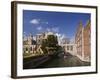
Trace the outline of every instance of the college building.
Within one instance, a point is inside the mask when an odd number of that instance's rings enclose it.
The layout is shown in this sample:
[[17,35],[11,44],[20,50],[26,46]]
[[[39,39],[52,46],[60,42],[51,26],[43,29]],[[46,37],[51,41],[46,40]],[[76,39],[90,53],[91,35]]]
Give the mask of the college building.
[[36,48],[36,42],[33,37],[31,33],[29,36],[24,38],[23,41],[23,53],[34,53],[34,52]]
[[80,22],[76,32],[75,38],[75,42],[77,51],[77,54],[76,55],[83,61],[85,61],[90,62],[91,60],[91,23],[89,19],[84,27],[82,23],[83,22]]
[[36,36],[34,36],[31,34],[28,36],[23,38],[23,54],[26,55],[30,54],[28,55],[32,54],[33,56],[38,55],[43,55],[44,53],[42,49],[41,48],[41,47],[43,40],[47,39],[48,35],[54,35],[54,33],[52,32],[43,32],[45,33],[36,34]]

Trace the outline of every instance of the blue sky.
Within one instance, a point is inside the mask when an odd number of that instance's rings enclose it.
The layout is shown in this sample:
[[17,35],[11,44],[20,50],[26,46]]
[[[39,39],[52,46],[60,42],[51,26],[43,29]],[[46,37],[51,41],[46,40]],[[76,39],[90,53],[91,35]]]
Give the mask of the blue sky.
[[85,26],[88,20],[90,19],[91,15],[88,13],[77,13],[61,12],[57,12],[43,11],[39,11],[27,10],[23,10],[23,34],[27,36],[28,35],[31,33],[31,34],[36,35],[38,33],[44,32],[47,31],[51,31],[56,32],[69,38],[71,38],[75,36],[75,33],[77,28],[80,21],[82,21],[83,25]]

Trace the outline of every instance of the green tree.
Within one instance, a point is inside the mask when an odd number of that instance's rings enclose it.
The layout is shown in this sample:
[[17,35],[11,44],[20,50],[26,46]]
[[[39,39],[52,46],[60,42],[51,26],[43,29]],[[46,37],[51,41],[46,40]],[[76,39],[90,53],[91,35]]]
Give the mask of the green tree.
[[48,35],[47,38],[47,45],[50,47],[54,47],[58,45],[58,43],[57,36],[53,35]]
[[45,54],[48,53],[47,48],[46,50],[47,44],[47,39],[43,39],[45,40],[42,40],[42,44],[41,47],[43,51]]
[[60,50],[62,50],[61,46],[58,45],[58,43],[57,36],[53,35],[49,35],[48,34],[47,39],[43,39],[42,42],[41,49],[43,50],[44,54],[49,53],[53,54],[57,54]]

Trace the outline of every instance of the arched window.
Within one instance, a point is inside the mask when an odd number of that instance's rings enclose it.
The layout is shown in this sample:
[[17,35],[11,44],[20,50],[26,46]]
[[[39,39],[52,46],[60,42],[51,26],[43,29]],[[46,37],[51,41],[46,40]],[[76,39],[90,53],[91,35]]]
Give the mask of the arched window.
[[28,51],[28,48],[26,46],[26,51]]
[[30,51],[32,51],[32,47],[30,47]]
[[69,46],[67,46],[67,50],[69,50]]
[[70,46],[71,51],[73,51],[73,46]]

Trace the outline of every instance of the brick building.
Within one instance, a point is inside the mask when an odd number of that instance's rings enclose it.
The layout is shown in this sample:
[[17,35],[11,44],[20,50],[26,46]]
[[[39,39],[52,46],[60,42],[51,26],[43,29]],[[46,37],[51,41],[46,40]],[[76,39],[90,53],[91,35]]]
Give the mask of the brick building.
[[84,55],[84,48],[83,44],[84,46],[83,41],[83,31],[84,29],[82,25],[82,22],[80,22],[78,27],[77,30],[75,38],[76,47],[77,51],[77,54],[76,55],[81,59],[83,59]]
[[77,30],[75,37],[76,48],[77,50],[77,54],[76,54],[81,60],[90,62],[91,57],[90,59],[91,53],[91,49],[90,51],[91,47],[91,25],[89,20],[86,25],[87,26],[83,26],[82,23],[83,22],[80,22],[78,27]]
[[91,59],[91,55],[90,57],[91,53],[91,26],[90,21],[88,21],[84,29],[84,58],[86,61],[90,61]]

